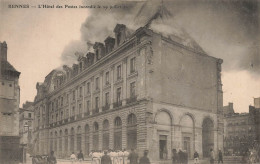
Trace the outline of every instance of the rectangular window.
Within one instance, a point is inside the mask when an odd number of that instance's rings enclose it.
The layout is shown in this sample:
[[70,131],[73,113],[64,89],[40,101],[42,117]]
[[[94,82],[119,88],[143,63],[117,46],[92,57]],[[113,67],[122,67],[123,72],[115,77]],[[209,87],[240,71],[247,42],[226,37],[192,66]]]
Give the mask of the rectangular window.
[[90,93],[90,82],[88,82],[87,85],[87,93]]
[[106,80],[106,84],[109,84],[109,72],[106,72],[105,78]]
[[79,115],[82,111],[82,104],[79,104]]
[[75,107],[73,105],[72,112],[72,116],[76,115],[75,114]]
[[133,83],[130,83],[130,97],[132,98],[136,96],[135,93],[135,82],[131,82]]
[[82,87],[80,87],[79,90],[79,96],[82,97]]
[[105,93],[105,105],[106,107],[109,103],[109,92]]
[[66,99],[68,105],[69,101],[69,94],[67,94],[66,97],[67,101]]
[[73,100],[75,100],[76,93],[74,89],[73,94]]
[[27,114],[29,115],[29,118],[31,118],[31,113]]
[[63,106],[63,97],[61,97],[61,106]]
[[135,68],[136,70],[135,65],[135,57],[131,59],[130,62],[130,73],[131,73],[135,72]]
[[61,112],[61,121],[63,118],[63,112]]
[[99,88],[99,77],[97,77],[96,80],[96,90],[100,89]]
[[58,110],[58,100],[56,100],[56,110]]
[[120,65],[118,66],[117,67],[117,80],[121,79],[121,65]]
[[120,102],[121,100],[121,88],[117,88],[117,102]]
[[98,109],[99,107],[99,97],[96,97],[95,100],[95,109]]
[[90,110],[90,101],[88,99],[87,104],[87,112],[91,111]]

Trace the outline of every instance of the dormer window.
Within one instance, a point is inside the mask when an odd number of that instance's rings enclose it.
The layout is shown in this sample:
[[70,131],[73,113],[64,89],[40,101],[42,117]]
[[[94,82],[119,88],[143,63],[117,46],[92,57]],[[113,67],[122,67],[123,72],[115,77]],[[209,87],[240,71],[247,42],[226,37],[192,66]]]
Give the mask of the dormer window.
[[117,35],[116,40],[117,38],[117,45],[119,45],[121,40],[121,33],[120,31]]
[[124,39],[125,41],[126,33],[126,26],[122,24],[117,24],[114,30],[116,41],[116,46],[119,46],[122,42],[123,44]]
[[82,62],[80,62],[79,65],[80,69],[80,73],[82,70]]

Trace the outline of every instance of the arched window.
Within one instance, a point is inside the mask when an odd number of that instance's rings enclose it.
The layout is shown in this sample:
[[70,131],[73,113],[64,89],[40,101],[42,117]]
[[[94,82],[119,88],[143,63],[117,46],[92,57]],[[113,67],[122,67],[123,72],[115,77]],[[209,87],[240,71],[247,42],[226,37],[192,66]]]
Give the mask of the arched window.
[[73,152],[74,150],[74,134],[75,136],[74,128],[71,128],[70,142],[70,151]]
[[103,143],[102,147],[103,145],[103,150],[108,150],[109,148],[109,121],[108,120],[104,120],[103,123]]
[[65,151],[64,149],[66,156],[68,153],[68,131],[69,130],[65,129],[65,136],[64,145]]
[[54,133],[50,132],[50,152],[53,151],[53,134]]
[[137,145],[137,119],[135,115],[135,114],[132,113],[128,115],[127,124],[127,147],[128,149],[132,149],[132,148],[136,149]]
[[59,139],[59,151],[61,155],[61,153],[63,148],[62,147],[62,130],[60,130]]
[[55,131],[55,135],[54,144],[54,151],[57,152],[57,146],[58,142],[57,144],[58,140],[58,136],[57,131]]
[[99,137],[98,130],[99,132],[99,127],[97,122],[94,122],[93,127],[93,148],[94,150],[98,150],[99,148]]
[[89,125],[87,123],[85,126],[85,154],[88,155],[90,154],[89,145],[90,145],[89,140],[89,131],[90,133],[89,129]]
[[80,151],[81,149],[81,126],[78,126],[77,131],[77,151]]
[[114,123],[115,128],[114,129],[114,149],[117,150],[121,150],[122,148],[122,122],[120,117],[116,117]]

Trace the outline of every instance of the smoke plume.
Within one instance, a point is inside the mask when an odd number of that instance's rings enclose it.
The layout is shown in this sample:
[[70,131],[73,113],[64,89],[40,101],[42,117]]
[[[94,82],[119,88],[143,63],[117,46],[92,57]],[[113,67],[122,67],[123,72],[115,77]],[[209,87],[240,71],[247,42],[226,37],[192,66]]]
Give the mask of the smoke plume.
[[72,42],[69,46],[65,48],[61,58],[66,63],[71,64],[70,60],[76,60],[74,53],[77,51],[84,53],[92,48],[86,43],[103,42],[107,36],[113,36],[113,29],[117,23],[125,24],[129,28],[135,30],[141,26],[144,26],[152,17],[156,17],[155,15],[163,5],[166,9],[161,10],[159,15],[155,20],[151,21],[150,28],[155,31],[167,36],[175,35],[182,38],[188,42],[187,45],[192,44],[192,46],[200,46],[207,54],[224,60],[223,67],[225,71],[234,70],[246,70],[255,75],[260,75],[259,33],[259,14],[258,1],[183,1],[152,1],[137,1],[133,2],[125,1],[118,1],[117,3],[110,1],[93,1],[96,5],[112,7],[116,5],[122,8],[92,9],[90,15],[82,25],[81,30],[81,41],[77,42]]

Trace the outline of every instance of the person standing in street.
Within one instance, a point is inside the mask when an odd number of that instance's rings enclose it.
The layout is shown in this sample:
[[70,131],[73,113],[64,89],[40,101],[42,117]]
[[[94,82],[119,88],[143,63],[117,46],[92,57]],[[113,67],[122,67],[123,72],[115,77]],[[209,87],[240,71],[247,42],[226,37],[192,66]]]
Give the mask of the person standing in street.
[[71,164],[75,164],[74,163],[76,160],[76,156],[73,151],[72,154],[70,156]]
[[138,155],[133,148],[132,150],[131,148],[131,152],[128,157],[128,158],[130,162],[130,164],[138,164]]
[[223,164],[223,156],[222,152],[219,148],[218,159],[218,164],[221,162],[222,162],[222,164]]
[[104,154],[101,158],[101,164],[112,164],[112,163],[111,159],[109,155],[106,154],[108,153],[105,149]]
[[199,164],[199,155],[197,151],[195,149],[194,158],[194,164]]
[[178,150],[174,149],[172,151],[172,164],[177,164],[178,162],[178,156],[177,151]]
[[51,151],[50,156],[47,158],[48,164],[56,164],[57,163],[56,158],[54,155],[54,151]]
[[215,156],[213,149],[210,149],[210,164],[214,164]]
[[81,149],[77,156],[79,161],[79,162],[84,161],[84,157],[82,151]]
[[148,154],[148,150],[145,150],[144,152],[144,156],[140,158],[139,164],[150,164],[150,161],[148,157],[147,158]]

